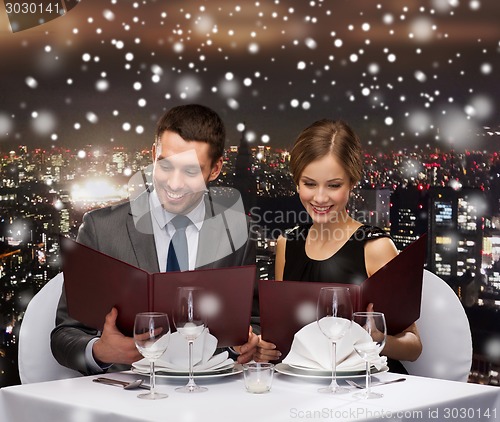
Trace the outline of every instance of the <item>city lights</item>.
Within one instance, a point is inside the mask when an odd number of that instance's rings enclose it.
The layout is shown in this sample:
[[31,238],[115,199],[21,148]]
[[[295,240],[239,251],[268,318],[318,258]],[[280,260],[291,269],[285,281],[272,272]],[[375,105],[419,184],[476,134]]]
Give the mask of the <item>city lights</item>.
[[128,197],[126,186],[116,186],[104,179],[96,179],[92,180],[89,180],[82,184],[74,184],[71,191],[71,200],[76,203],[83,202],[91,202],[98,203],[118,201]]

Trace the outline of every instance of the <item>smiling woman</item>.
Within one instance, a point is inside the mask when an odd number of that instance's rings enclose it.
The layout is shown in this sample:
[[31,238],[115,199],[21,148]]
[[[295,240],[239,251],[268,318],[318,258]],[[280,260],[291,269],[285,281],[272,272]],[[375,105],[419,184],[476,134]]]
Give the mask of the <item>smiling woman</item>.
[[[361,145],[358,137],[345,122],[325,119],[315,122],[300,133],[291,152],[290,167],[302,204],[314,223],[293,228],[278,239],[276,253],[275,280],[287,280],[352,284],[359,284],[379,270],[397,255],[397,250],[388,235],[380,228],[361,224],[348,215],[347,205],[351,190],[362,177]],[[406,372],[399,359],[414,361],[420,355],[422,347],[415,322],[402,332],[395,335],[389,335],[382,353],[387,355],[390,369],[394,372]],[[275,352],[273,344],[261,340],[257,359],[264,360],[272,359]],[[377,304],[370,303],[367,308],[368,313],[376,309]]]

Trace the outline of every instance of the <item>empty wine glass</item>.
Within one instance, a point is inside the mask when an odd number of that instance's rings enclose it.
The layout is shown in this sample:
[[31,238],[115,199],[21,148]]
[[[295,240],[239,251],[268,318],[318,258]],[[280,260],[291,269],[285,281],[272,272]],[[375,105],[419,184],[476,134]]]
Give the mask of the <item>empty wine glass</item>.
[[336,379],[336,344],[350,329],[353,312],[349,288],[345,287],[326,287],[320,289],[317,305],[317,321],[321,332],[332,342],[332,379],[331,384],[327,387],[321,388],[317,391],[324,393],[334,393],[332,394],[346,393],[349,391],[347,388],[338,386]]
[[168,346],[170,338],[170,328],[168,315],[164,313],[151,312],[137,314],[135,318],[134,329],[134,338],[135,344],[138,350],[150,363],[150,389],[149,393],[138,394],[138,397],[142,399],[161,399],[169,396],[166,394],[155,392],[155,374],[154,365],[156,360],[161,357],[166,350]]
[[371,362],[379,358],[379,354],[386,342],[387,331],[385,318],[383,313],[377,312],[357,312],[353,314],[353,321],[361,326],[370,336],[372,341],[358,343],[354,345],[354,349],[362,359],[366,361],[366,388],[364,391],[354,394],[355,397],[362,398],[379,398],[384,396],[382,394],[371,391],[371,375],[370,370]]
[[203,306],[204,290],[198,287],[178,287],[177,292],[176,308],[173,313],[173,318],[174,324],[177,330],[188,342],[189,376],[189,381],[185,386],[176,388],[178,392],[191,393],[206,392],[207,388],[196,385],[194,380],[193,363],[193,346],[195,339],[199,337],[205,329],[206,325],[206,319],[205,310]]

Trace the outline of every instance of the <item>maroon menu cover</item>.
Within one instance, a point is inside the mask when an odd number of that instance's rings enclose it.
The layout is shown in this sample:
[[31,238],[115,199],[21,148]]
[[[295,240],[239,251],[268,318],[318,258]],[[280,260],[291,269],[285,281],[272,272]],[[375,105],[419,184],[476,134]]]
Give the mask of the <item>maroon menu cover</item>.
[[169,314],[172,328],[172,314],[175,304],[176,289],[181,286],[202,286],[213,300],[215,306],[207,324],[210,331],[218,340],[218,347],[237,345],[247,343],[250,322],[256,269],[253,265],[247,266],[180,272],[156,273],[151,274],[141,269],[66,238],[61,238],[61,248],[63,263],[64,284],[69,315],[88,326],[102,331],[106,314],[115,306],[118,310],[117,326],[126,335],[132,335],[135,315],[140,312],[155,311]]
[[418,319],[420,314],[423,273],[426,254],[426,234],[424,234],[360,285],[301,281],[259,281],[260,320],[262,339],[274,343],[281,352],[283,359],[290,349],[294,334],[304,326],[316,320],[316,306],[319,292],[322,287],[349,287],[354,311],[364,311],[369,303],[374,303],[374,310],[385,314],[389,334],[396,334],[405,329]]

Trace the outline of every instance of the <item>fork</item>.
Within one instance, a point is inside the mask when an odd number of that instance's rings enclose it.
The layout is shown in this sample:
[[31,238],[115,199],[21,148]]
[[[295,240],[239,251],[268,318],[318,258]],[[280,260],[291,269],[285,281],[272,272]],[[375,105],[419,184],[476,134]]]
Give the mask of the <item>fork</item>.
[[[382,382],[373,383],[370,385],[374,386],[377,386],[394,383],[401,382],[406,380],[406,378],[400,378],[396,379]],[[361,385],[351,380],[346,380],[346,383],[353,387],[361,389],[365,389],[367,387],[362,385]]]

